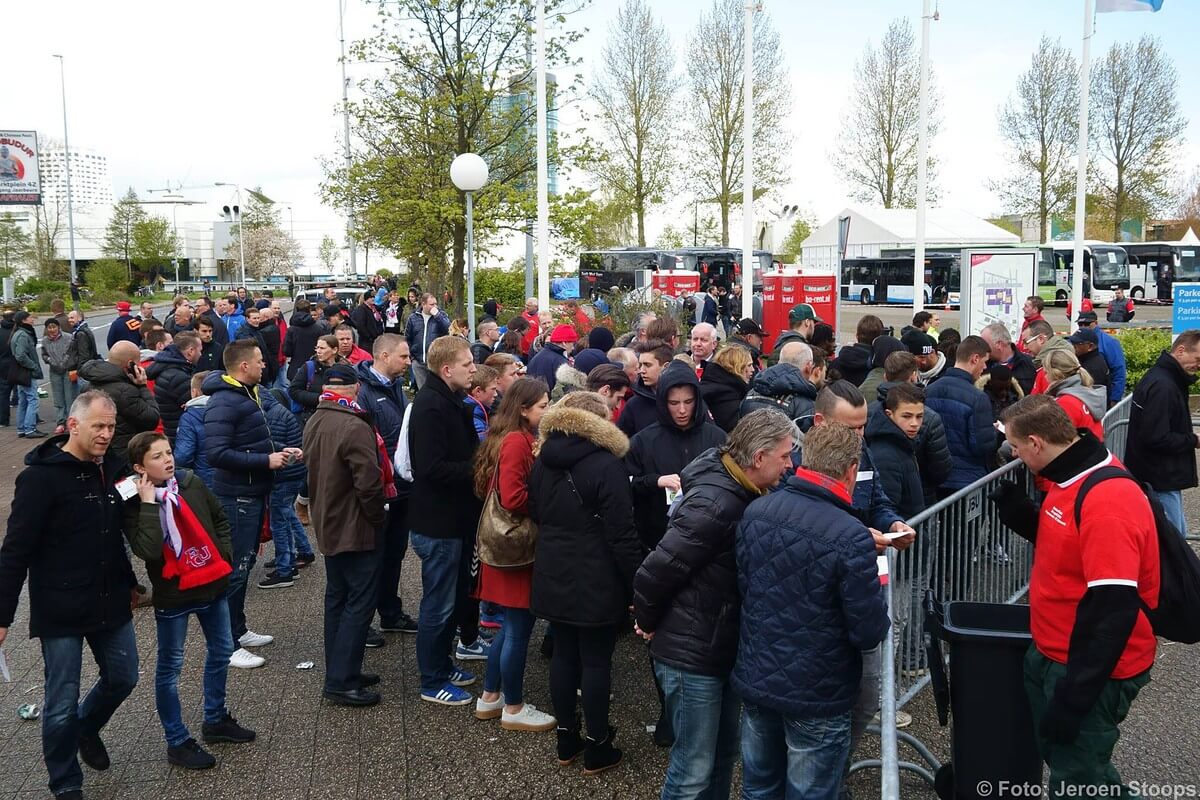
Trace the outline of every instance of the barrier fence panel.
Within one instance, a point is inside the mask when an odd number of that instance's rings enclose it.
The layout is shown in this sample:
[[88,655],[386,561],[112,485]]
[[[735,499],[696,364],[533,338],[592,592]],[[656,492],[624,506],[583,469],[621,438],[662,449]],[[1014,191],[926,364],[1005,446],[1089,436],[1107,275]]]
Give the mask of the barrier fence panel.
[[[1021,461],[1012,461],[943,499],[907,521],[917,532],[916,541],[906,551],[890,555],[889,604],[893,624],[891,641],[884,644],[885,657],[891,656],[891,678],[883,680],[881,706],[900,710],[930,684],[921,598],[930,588],[939,602],[964,601],[1013,604],[1024,601],[1028,589],[1034,547],[1001,523],[997,506],[987,496],[1003,482],[1020,482],[1031,497],[1037,497],[1032,476]],[[940,761],[916,738],[896,730],[893,723],[880,725],[881,758],[858,762],[851,770],[880,766],[883,774],[881,789],[884,800],[899,798],[899,770],[917,773],[931,785]],[[1104,415],[1105,443],[1118,458],[1124,457],[1132,396],[1127,396]],[[897,743],[906,743],[924,763],[901,760]],[[881,722],[894,721],[894,714],[881,715]]]

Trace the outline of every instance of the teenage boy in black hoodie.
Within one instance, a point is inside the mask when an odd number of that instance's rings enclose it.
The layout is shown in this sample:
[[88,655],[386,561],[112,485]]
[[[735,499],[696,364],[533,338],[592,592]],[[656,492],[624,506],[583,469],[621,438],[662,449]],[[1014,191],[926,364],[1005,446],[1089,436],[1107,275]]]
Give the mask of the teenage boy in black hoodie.
[[655,423],[658,418],[656,392],[656,388],[660,375],[671,362],[674,354],[670,346],[658,341],[653,341],[637,347],[639,380],[632,387],[633,394],[626,402],[617,424],[619,429],[631,438],[645,428]]

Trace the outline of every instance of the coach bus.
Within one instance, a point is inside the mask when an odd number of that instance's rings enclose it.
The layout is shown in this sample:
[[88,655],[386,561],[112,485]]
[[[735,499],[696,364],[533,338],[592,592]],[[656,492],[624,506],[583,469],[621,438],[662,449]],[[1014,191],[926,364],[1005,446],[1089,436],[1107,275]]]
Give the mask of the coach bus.
[[[887,256],[889,257],[845,259],[841,264],[841,299],[850,301],[857,300],[863,304],[882,303],[898,303],[913,304],[914,260],[912,256]],[[925,304],[958,306],[960,302],[961,269],[958,256],[934,253],[925,258],[923,300]]]
[[1170,301],[1172,297],[1172,285],[1174,281],[1187,282],[1200,281],[1200,260],[1197,255],[1200,245],[1177,242],[1147,242],[1121,245],[1128,252],[1130,277],[1130,296],[1137,301],[1149,300]]
[[[1083,244],[1084,262],[1084,290],[1096,304],[1106,303],[1113,298],[1113,288],[1130,289],[1130,269],[1128,255],[1122,246],[1107,243],[1088,241]],[[1074,243],[1063,241],[1042,244],[1039,262],[1039,293],[1046,301],[1065,302],[1070,296],[1073,271]]]
[[635,288],[635,272],[643,270],[676,269],[676,259],[672,251],[653,248],[626,247],[601,250],[582,251],[579,256],[579,271],[580,297],[595,299],[602,293],[617,289],[628,291]]

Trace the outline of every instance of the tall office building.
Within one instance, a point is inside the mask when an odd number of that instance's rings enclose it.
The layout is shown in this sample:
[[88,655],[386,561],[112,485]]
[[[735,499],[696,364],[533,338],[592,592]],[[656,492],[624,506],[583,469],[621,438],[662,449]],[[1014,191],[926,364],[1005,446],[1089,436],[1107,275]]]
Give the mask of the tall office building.
[[[536,137],[536,94],[525,89],[531,83],[529,73],[520,73],[512,79],[513,90],[510,94],[498,96],[493,102],[493,106],[498,114],[509,114],[518,108],[530,121],[528,131],[531,141]],[[558,118],[554,95],[556,88],[556,77],[554,73],[546,73],[548,102],[547,115],[547,137],[552,140],[558,136]],[[558,195],[558,171],[556,162],[552,153],[548,165],[548,194]],[[534,179],[534,174],[530,174],[530,179]]]
[[[104,208],[112,206],[115,200],[106,157],[90,149],[72,147],[70,154],[71,184],[72,203],[75,208],[99,207]],[[67,197],[66,184],[66,162],[67,154],[61,140],[39,136],[40,151],[39,163],[44,205],[49,207],[60,206],[65,207]]]

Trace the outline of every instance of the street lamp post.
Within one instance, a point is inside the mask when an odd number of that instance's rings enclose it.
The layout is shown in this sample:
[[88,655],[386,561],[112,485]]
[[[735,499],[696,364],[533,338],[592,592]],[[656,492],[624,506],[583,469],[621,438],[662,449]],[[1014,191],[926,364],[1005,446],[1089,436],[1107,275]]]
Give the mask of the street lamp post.
[[[70,275],[72,284],[77,285],[78,281],[75,250],[70,165],[70,155],[65,87],[65,74],[64,57],[58,53],[52,56],[60,61],[60,78],[64,125],[63,129],[64,137],[64,161],[67,203],[70,264]],[[79,304],[76,299],[74,306],[77,311]]]
[[487,163],[475,153],[465,153],[457,156],[453,161],[450,168],[451,179],[455,186],[466,194],[467,258],[467,302],[468,322],[472,336],[476,336],[475,313],[473,242],[473,193],[483,187],[487,182],[489,173]]

